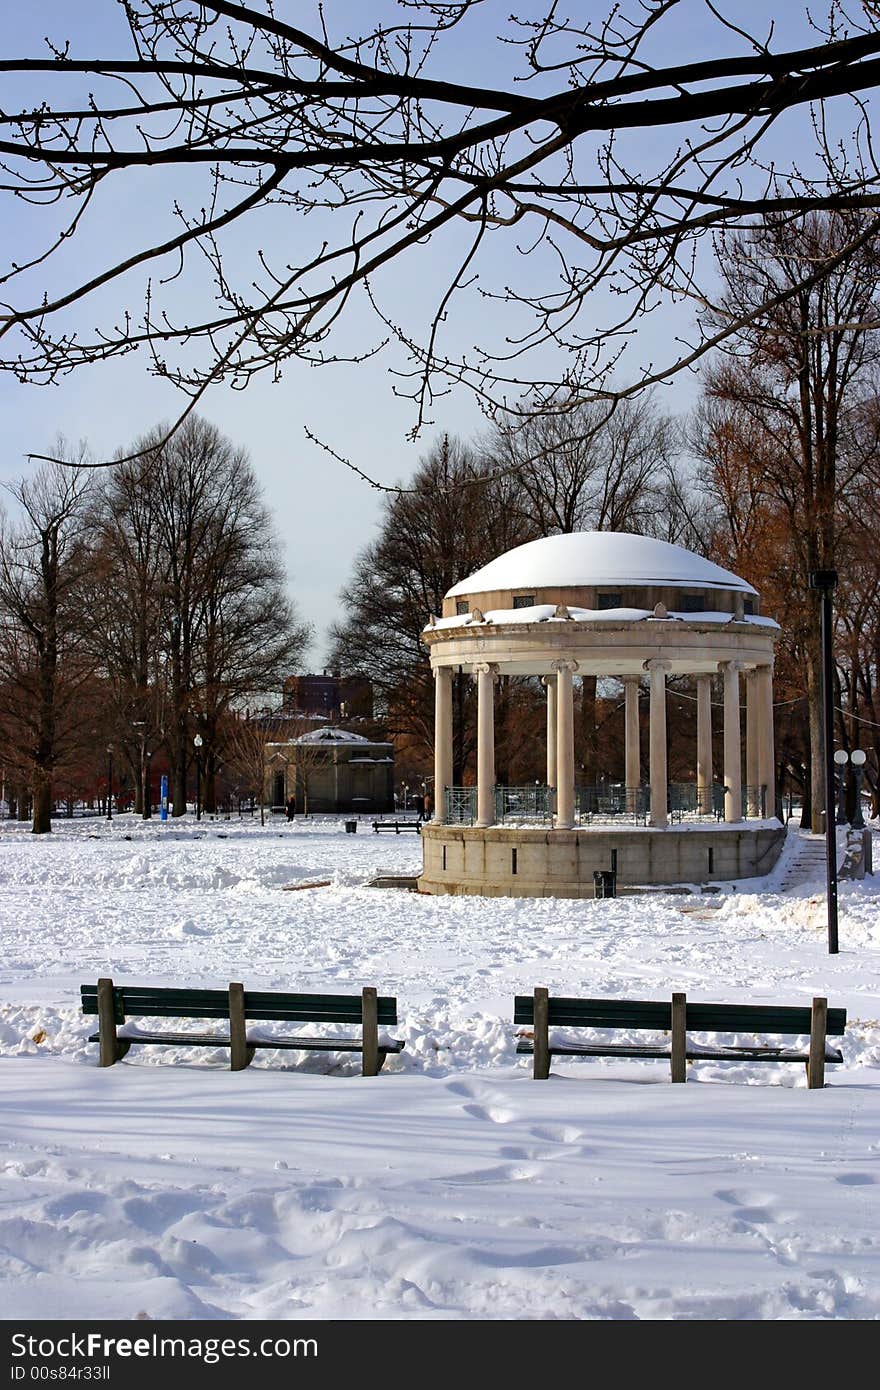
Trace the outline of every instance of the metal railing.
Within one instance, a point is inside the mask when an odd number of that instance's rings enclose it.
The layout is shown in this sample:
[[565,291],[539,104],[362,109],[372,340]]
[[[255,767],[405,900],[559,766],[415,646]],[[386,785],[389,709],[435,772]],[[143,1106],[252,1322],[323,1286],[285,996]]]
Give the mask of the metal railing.
[[629,821],[635,824],[645,824],[650,808],[650,792],[647,786],[628,787],[615,784],[594,785],[575,788],[575,801],[576,817],[579,823],[586,824],[599,820]]
[[445,790],[446,821],[450,824],[473,824],[476,818],[477,798],[477,790],[475,786],[463,787],[447,786]]
[[[575,787],[575,813],[578,824],[610,822],[646,825],[650,817],[650,787],[646,785],[627,787],[617,783]],[[555,806],[555,789],[544,784],[533,784],[522,786],[496,785],[494,789],[495,823],[525,822],[552,823]],[[723,784],[669,783],[667,791],[667,813],[671,822],[714,820],[720,822],[725,819],[727,792]],[[477,787],[471,786],[445,788],[446,821],[452,824],[473,824],[477,818]],[[766,815],[766,787],[743,787],[737,819],[762,818]]]
[[766,785],[750,787],[743,787],[742,792],[742,811],[743,817],[766,819],[767,811],[767,789]]
[[523,786],[511,786],[499,785],[495,787],[495,815],[497,823],[523,820],[530,821],[551,821],[554,808],[554,789],[544,784],[537,783]]
[[724,818],[725,806],[725,787],[720,784],[702,785],[695,783],[670,783],[668,789],[667,807],[670,818],[674,821],[689,819],[703,820],[714,819],[719,821]]

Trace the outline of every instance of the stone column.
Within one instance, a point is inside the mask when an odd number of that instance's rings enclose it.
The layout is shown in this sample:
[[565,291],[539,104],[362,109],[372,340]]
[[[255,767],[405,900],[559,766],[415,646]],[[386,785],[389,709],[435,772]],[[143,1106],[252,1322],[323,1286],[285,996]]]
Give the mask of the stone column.
[[542,683],[545,687],[547,692],[546,751],[546,779],[548,787],[556,787],[557,769],[557,683],[555,674],[542,677]]
[[453,749],[452,698],[452,668],[444,666],[434,670],[435,686],[434,777],[434,821],[439,824],[445,823],[447,818],[446,790],[452,783]]
[[765,813],[768,818],[775,815],[776,798],[775,793],[775,763],[774,740],[772,667],[768,664],[757,668],[755,673],[758,689],[757,701],[758,717],[758,732],[757,773],[760,799],[760,788],[765,786]]
[[666,673],[670,668],[670,662],[654,659],[646,663],[650,676],[649,770],[650,776],[650,826],[658,828],[666,828],[668,821],[667,805],[668,793],[666,741],[666,692],[665,685]]
[[746,804],[744,810],[749,817],[760,816],[760,802],[758,752],[760,735],[759,690],[756,670],[747,671],[745,678],[746,692]]
[[698,807],[701,814],[710,815],[713,809],[712,796],[712,745],[711,674],[700,674],[697,678],[697,759],[696,774]]
[[577,663],[568,661],[555,662],[557,698],[557,760],[556,783],[556,818],[555,825],[557,829],[571,829],[574,825],[574,734],[573,709],[573,674],[577,669]]
[[735,661],[728,661],[721,664],[724,677],[724,721],[723,738],[724,756],[725,822],[739,822],[742,818],[741,738],[740,717],[740,697],[739,678],[740,664]]
[[640,737],[638,704],[640,684],[638,678],[628,678],[624,681],[625,699],[625,793],[627,810],[633,812],[637,811],[640,780]]
[[494,727],[494,681],[498,667],[484,663],[476,665],[474,669],[477,675],[478,701],[477,736],[477,812],[476,827],[487,827],[495,823],[495,801],[494,796],[495,776]]

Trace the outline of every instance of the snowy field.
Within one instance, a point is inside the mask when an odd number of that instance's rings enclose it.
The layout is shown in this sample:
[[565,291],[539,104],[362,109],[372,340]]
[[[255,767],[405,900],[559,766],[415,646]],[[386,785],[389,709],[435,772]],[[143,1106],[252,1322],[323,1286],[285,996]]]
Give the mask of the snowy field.
[[[375,871],[415,873],[421,853],[416,836],[345,835],[341,819],[268,825],[144,823],[128,818],[57,824],[53,837],[38,839],[16,824],[0,824],[0,1107],[0,1305],[8,1318],[799,1319],[880,1318],[880,877],[841,886],[840,956],[827,956],[822,882],[781,894],[782,868],[763,890],[596,901],[443,899],[366,886]],[[697,999],[805,1004],[817,993],[849,1011],[843,1066],[828,1068],[828,1088],[809,1093],[801,1066],[701,1063],[690,1068],[688,1086],[670,1086],[667,1062],[556,1062],[549,1083],[532,1082],[529,1061],[516,1058],[511,999],[540,984],[557,993],[667,999],[675,988]],[[109,973],[116,982],[352,992],[369,983],[397,997],[405,1050],[374,1080],[356,1075],[359,1059],[266,1050],[243,1073],[228,1072],[226,1051],[135,1048],[120,1065],[100,1071],[79,1006],[79,984]],[[288,886],[325,880],[330,885],[287,892]]]

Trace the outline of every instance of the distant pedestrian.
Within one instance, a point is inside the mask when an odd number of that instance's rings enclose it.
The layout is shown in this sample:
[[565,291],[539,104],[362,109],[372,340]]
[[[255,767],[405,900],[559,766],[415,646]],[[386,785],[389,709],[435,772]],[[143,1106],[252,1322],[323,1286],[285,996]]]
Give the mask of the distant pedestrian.
[[292,822],[295,817],[295,796],[291,795],[286,802],[286,816],[287,822]]

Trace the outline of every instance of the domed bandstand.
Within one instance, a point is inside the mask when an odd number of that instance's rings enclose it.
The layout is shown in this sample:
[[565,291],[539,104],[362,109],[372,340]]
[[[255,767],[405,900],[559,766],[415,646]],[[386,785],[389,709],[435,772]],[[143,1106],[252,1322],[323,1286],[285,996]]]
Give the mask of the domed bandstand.
[[[615,872],[618,889],[735,879],[766,874],[778,858],[784,832],[775,812],[772,671],[778,624],[759,612],[759,596],[748,582],[683,548],[625,533],[591,532],[559,535],[525,544],[501,556],[447,592],[440,615],[423,632],[435,678],[435,814],[423,830],[422,891],[513,896],[593,896],[596,871]],[[547,692],[546,784],[515,788],[495,784],[493,684],[503,676],[540,676]],[[575,778],[574,676],[622,681],[625,694],[625,756],[618,783],[579,788]],[[695,685],[694,780],[670,785],[667,774],[666,682],[669,675],[688,677]],[[471,673],[477,684],[477,786],[453,786],[453,676],[457,672]],[[720,671],[723,681],[723,767],[712,768],[712,680]],[[649,683],[648,781],[643,784],[638,701],[641,684]],[[742,737],[741,700],[745,694],[745,750]]]

